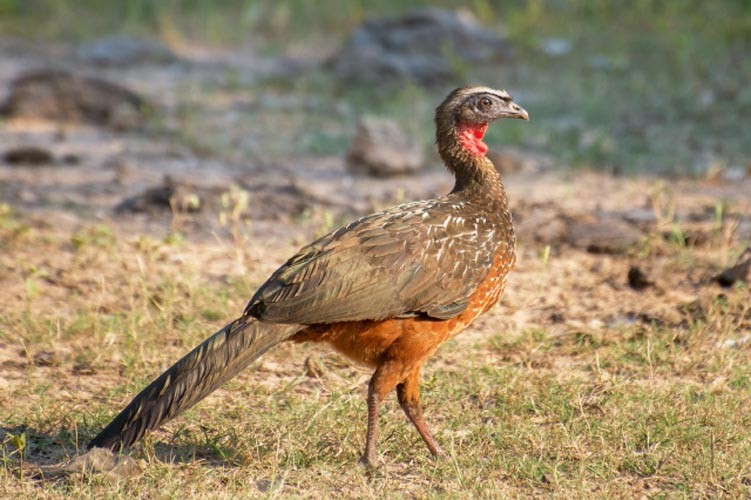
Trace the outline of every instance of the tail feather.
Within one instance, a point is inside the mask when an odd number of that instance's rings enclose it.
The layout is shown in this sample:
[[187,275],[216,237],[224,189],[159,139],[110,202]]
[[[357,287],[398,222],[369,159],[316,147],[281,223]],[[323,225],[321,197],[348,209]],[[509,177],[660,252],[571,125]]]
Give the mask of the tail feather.
[[241,371],[270,348],[288,338],[299,330],[301,326],[263,323],[251,317],[242,317],[225,326],[190,352],[138,394],[122,412],[88,444],[88,448],[101,447],[116,451],[130,446],[144,435],[146,431],[157,428],[197,403]]

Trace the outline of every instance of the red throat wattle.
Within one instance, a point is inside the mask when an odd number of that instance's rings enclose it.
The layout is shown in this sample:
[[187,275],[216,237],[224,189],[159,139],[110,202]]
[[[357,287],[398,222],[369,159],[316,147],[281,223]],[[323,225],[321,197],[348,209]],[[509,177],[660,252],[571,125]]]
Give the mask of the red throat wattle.
[[481,124],[465,123],[460,123],[458,127],[458,139],[461,146],[467,151],[474,156],[483,156],[487,153],[488,149],[487,145],[482,140],[488,128],[488,123]]

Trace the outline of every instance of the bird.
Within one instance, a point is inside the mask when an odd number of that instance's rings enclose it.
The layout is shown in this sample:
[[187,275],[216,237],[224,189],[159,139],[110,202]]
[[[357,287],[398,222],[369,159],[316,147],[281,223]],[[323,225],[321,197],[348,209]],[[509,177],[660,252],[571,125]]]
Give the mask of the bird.
[[507,91],[478,86],[455,88],[435,110],[436,146],[443,162],[455,179],[453,189],[445,195],[427,200],[404,203],[357,219],[325,235],[299,250],[258,288],[240,316],[204,341],[146,387],[87,445],[119,452],[197,403],[273,347],[285,341],[327,343],[337,351],[374,371],[368,385],[365,447],[360,463],[377,467],[378,413],[381,402],[395,389],[399,404],[435,458],[446,456],[426,424],[420,399],[419,380],[423,363],[445,342],[465,329],[474,319],[497,303],[504,291],[507,276],[515,264],[515,236],[509,204],[500,175],[486,155],[489,147],[482,141],[490,123],[501,118],[529,120],[528,112],[515,103]]

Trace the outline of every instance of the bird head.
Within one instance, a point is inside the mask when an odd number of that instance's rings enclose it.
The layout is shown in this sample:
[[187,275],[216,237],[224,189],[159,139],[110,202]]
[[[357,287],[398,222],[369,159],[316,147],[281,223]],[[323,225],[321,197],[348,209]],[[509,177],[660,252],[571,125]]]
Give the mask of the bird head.
[[528,112],[513,101],[512,97],[504,90],[497,90],[486,87],[463,87],[452,91],[436,110],[437,137],[440,146],[442,139],[454,136],[463,150],[474,156],[484,156],[488,149],[482,141],[489,123],[500,118],[511,118],[529,120]]

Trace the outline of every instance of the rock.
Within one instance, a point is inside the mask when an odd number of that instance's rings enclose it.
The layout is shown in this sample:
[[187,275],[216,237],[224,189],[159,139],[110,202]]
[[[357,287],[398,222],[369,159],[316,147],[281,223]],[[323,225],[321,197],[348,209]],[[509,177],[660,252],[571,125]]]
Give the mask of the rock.
[[735,241],[746,241],[751,240],[751,220],[744,218],[736,221],[736,225],[734,233],[734,237]]
[[732,339],[727,339],[719,343],[719,347],[727,349],[732,348],[736,349],[744,346],[751,342],[751,335],[746,334],[738,338]]
[[747,281],[751,276],[751,245],[740,255],[735,265],[726,269],[712,278],[712,279],[723,287],[729,287],[733,285],[738,281]]
[[654,284],[653,282],[649,280],[645,273],[637,266],[632,265],[629,269],[627,276],[627,280],[630,287],[635,290],[640,291],[645,289]]
[[66,165],[77,165],[81,163],[81,158],[79,155],[71,153],[65,153],[61,158],[61,162]]
[[516,208],[514,213],[516,232],[521,241],[530,241],[545,245],[561,245],[565,244],[594,253],[605,253],[616,254],[623,253],[640,243],[643,233],[638,227],[624,220],[618,213],[606,212],[597,214],[581,213],[565,213],[556,205],[551,203],[522,206]]
[[751,172],[751,168],[737,165],[733,166],[728,166],[720,161],[715,161],[709,166],[704,174],[704,178],[708,181],[713,182],[728,182],[730,183],[741,182],[748,177]]
[[749,171],[748,167],[736,166],[732,166],[725,169],[723,173],[723,180],[727,182],[737,182],[742,181],[749,176]]
[[243,219],[250,216],[256,220],[282,220],[290,216],[298,216],[316,207],[327,207],[335,214],[352,208],[346,197],[339,199],[329,193],[317,194],[311,186],[275,176],[269,176],[262,179],[256,177],[248,184],[245,178],[237,179],[237,184],[230,186],[217,185],[209,186],[176,181],[166,176],[162,185],[149,188],[136,195],[126,198],[114,208],[115,214],[134,213],[145,213],[155,215],[169,211],[180,213],[218,213],[220,224],[225,224],[235,218]]
[[66,71],[51,69],[45,69],[22,74],[12,82],[8,98],[0,107],[0,114],[10,118],[25,118],[47,120],[57,122],[84,123],[118,129],[133,128],[139,124],[150,107],[144,98],[121,86],[102,79],[73,74]]
[[643,208],[637,208],[629,209],[620,214],[623,219],[644,229],[648,229],[654,226],[658,221],[654,208],[648,207]]
[[102,448],[93,448],[86,453],[78,456],[65,466],[65,471],[70,474],[82,474],[101,473],[116,479],[125,479],[134,477],[141,473],[141,468],[137,462],[132,458],[126,455],[118,456],[109,450]]
[[490,149],[486,155],[494,165],[499,173],[503,175],[522,172],[531,173],[538,172],[552,168],[554,163],[550,157],[536,153],[532,153],[511,147],[506,147],[501,149]]
[[35,204],[40,202],[40,198],[39,194],[32,190],[28,189],[19,189],[15,194],[15,198],[19,201],[29,204]]
[[639,243],[642,237],[642,232],[632,225],[617,217],[599,217],[595,221],[574,220],[569,228],[568,243],[574,247],[585,249],[591,253],[603,253],[616,254],[625,252]]
[[551,57],[559,57],[564,56],[570,53],[573,45],[571,41],[563,38],[546,38],[540,44],[540,48],[542,52]]
[[38,352],[34,354],[32,359],[35,366],[39,367],[43,367],[56,366],[60,363],[56,352],[49,350],[44,350]]
[[534,208],[520,216],[515,216],[516,233],[521,241],[530,241],[544,245],[558,245],[566,241],[570,222],[568,218],[555,211]]
[[40,165],[52,163],[54,159],[52,153],[47,149],[35,146],[19,146],[4,152],[3,159],[6,163],[16,165]]
[[97,370],[93,366],[86,362],[78,363],[73,365],[71,372],[73,375],[78,377],[82,376],[93,375],[97,373]]
[[487,158],[491,160],[496,169],[500,174],[504,175],[512,173],[517,173],[524,169],[524,159],[515,152],[517,151],[512,152],[507,149],[500,150],[498,149],[491,149],[486,153]]
[[77,57],[87,63],[112,66],[126,66],[144,63],[168,63],[176,61],[177,57],[170,49],[160,42],[146,39],[123,36],[114,36],[101,38],[80,45],[76,52]]
[[290,215],[298,216],[313,208],[321,201],[310,194],[306,188],[288,180],[285,180],[278,184],[256,184],[244,186],[248,193],[250,206],[254,218],[269,220],[280,220]]
[[201,195],[196,187],[185,183],[176,182],[171,177],[166,176],[162,185],[146,189],[142,193],[125,199],[115,207],[115,213],[121,214],[129,212],[134,213],[153,213],[165,210],[173,210],[191,213],[200,211],[204,203]]
[[423,8],[399,18],[383,18],[366,21],[352,33],[338,53],[327,64],[340,79],[364,82],[381,82],[385,80],[411,80],[424,84],[435,84],[449,79],[457,74],[457,62],[473,63],[509,60],[512,56],[512,51],[509,43],[495,32],[478,26],[471,16],[436,8]]
[[400,125],[392,120],[380,118],[367,117],[360,120],[357,125],[352,144],[346,158],[348,170],[357,174],[366,174],[381,177],[409,174],[419,171],[424,161],[422,145],[420,141],[406,133]]

